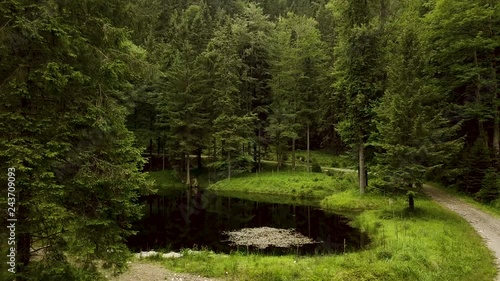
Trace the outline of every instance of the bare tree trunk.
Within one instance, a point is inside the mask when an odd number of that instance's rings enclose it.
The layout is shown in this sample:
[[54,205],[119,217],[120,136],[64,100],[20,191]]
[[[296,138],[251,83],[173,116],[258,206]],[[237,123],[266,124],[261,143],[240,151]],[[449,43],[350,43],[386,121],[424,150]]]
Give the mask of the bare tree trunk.
[[150,156],[149,163],[149,170],[152,171],[153,161],[153,140],[154,139],[150,138],[150,147],[149,151]]
[[257,172],[257,143],[254,143],[253,146],[253,160],[254,162],[252,167],[252,171],[253,173]]
[[307,172],[309,172],[311,171],[310,166],[310,131],[309,122],[307,125]]
[[216,146],[217,141],[215,137],[214,139],[213,144],[213,155],[214,161],[217,159]]
[[292,170],[295,171],[296,162],[295,149],[295,138],[293,138],[292,141]]
[[278,144],[276,148],[277,164],[277,171],[279,171],[280,165],[280,143],[278,140]]
[[231,178],[231,161],[230,152],[228,151],[227,157],[228,173],[228,180],[232,179]]
[[163,153],[162,158],[162,170],[165,170],[165,145],[163,145],[162,150]]
[[202,149],[200,146],[197,150],[197,166],[199,170],[200,168],[200,171],[203,167],[202,159]]
[[[477,77],[477,79],[475,92],[476,98],[476,103],[479,104],[481,103],[481,92],[480,94],[481,86],[481,76],[478,72]],[[479,119],[478,124],[479,136],[485,139],[486,144],[488,144],[488,137],[486,131],[484,130],[483,121]],[[478,51],[474,50],[474,62],[477,69],[478,67],[478,63],[477,52]]]
[[261,137],[261,130],[259,127],[258,136],[258,172],[262,171],[261,170],[261,145],[260,141]]
[[499,108],[498,102],[500,98],[498,87],[497,75],[496,74],[496,69],[494,61],[495,57],[493,57],[493,60],[489,63],[491,63],[491,67],[493,84],[493,89],[494,99],[497,103],[497,104],[494,111],[495,112],[494,117],[494,126],[493,145],[494,151],[497,161],[500,160],[500,115],[500,106]]
[[[31,255],[30,251],[32,244],[32,237],[28,227],[29,223],[28,222],[28,211],[24,204],[20,204],[18,212],[19,216],[18,218],[19,224],[15,223],[16,231],[18,231],[17,240],[17,257],[19,262],[16,267],[16,272],[21,272],[26,270],[30,263],[31,259]],[[21,278],[18,280],[26,280],[28,279]],[[27,197],[21,197],[19,198],[27,199]],[[25,192],[19,192],[20,195]]]
[[365,162],[365,150],[363,138],[361,131],[360,130],[359,143],[359,184],[360,194],[364,194],[365,193],[366,185]]
[[190,157],[188,152],[186,155],[186,170],[187,174],[186,179],[186,185],[188,185],[189,186],[191,182],[190,181]]

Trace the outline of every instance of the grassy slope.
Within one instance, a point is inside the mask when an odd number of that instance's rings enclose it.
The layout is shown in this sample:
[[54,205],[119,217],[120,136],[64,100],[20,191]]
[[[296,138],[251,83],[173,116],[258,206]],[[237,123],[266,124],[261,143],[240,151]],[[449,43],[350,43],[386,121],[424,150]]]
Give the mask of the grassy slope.
[[405,198],[398,197],[390,198],[379,195],[368,194],[360,198],[351,175],[345,175],[343,179],[334,179],[322,174],[285,172],[275,173],[266,172],[259,175],[246,175],[226,181],[222,181],[209,188],[215,190],[284,195],[302,194],[320,197],[327,193],[334,194],[325,198],[321,203],[322,207],[345,213],[358,213],[353,218],[354,225],[369,233],[372,243],[368,249],[360,252],[341,255],[332,255],[305,257],[289,256],[263,256],[255,254],[247,255],[238,252],[228,255],[216,254],[206,251],[196,254],[187,254],[182,258],[162,261],[166,266],[175,271],[196,273],[211,277],[221,277],[228,280],[464,280],[492,280],[495,273],[493,257],[473,228],[463,219],[435,203],[425,198],[416,198],[416,211],[412,213],[407,212]]
[[[351,160],[348,155],[336,155],[335,153],[324,150],[311,150],[310,153],[311,160],[314,159],[320,166],[325,167],[350,168],[355,168],[356,166],[355,161]],[[276,161],[276,156],[274,150],[272,149],[265,158],[265,160],[269,160]],[[307,150],[296,150],[296,158],[302,157],[305,159],[307,155]],[[292,161],[291,162],[292,151],[287,152],[288,159],[285,164],[291,165]],[[306,165],[306,162],[297,160],[296,163],[298,165]]]
[[225,179],[210,186],[208,190],[226,191],[245,192],[261,194],[280,195],[287,195],[296,196],[304,198],[323,198],[328,195],[346,189],[355,182],[354,176],[346,176],[342,178],[334,178],[321,173],[294,172],[290,171],[284,171],[280,172],[264,172],[256,174],[248,174],[229,180]]

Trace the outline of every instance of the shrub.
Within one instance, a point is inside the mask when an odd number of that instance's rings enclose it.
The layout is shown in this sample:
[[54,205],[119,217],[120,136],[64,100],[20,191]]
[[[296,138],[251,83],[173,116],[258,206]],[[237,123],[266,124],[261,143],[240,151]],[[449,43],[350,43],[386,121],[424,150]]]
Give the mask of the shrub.
[[314,158],[312,161],[311,171],[317,173],[322,173],[322,171],[321,167]]
[[484,178],[481,183],[482,185],[480,191],[476,193],[475,198],[483,202],[489,203],[496,199],[500,198],[500,176],[493,167],[486,170]]

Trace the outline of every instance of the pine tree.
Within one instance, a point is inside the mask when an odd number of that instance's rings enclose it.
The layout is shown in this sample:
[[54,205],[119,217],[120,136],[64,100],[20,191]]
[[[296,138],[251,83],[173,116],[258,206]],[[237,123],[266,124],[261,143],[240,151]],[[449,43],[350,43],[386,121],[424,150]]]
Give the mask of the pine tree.
[[[426,17],[426,21],[429,27],[428,38],[432,51],[432,58],[434,71],[441,82],[440,86],[442,91],[451,92],[449,102],[457,104],[456,115],[464,122],[462,133],[467,135],[467,146],[471,146],[477,138],[483,138],[497,156],[500,152],[499,106],[498,85],[498,51],[500,47],[500,4],[496,1],[482,0],[462,1],[437,0],[434,8]],[[493,130],[488,130],[489,126]]]
[[222,149],[226,155],[221,156],[226,157],[227,177],[231,178],[232,156],[237,156],[242,144],[247,143],[253,134],[252,128],[255,118],[251,115],[241,110],[242,104],[238,101],[239,87],[241,84],[240,78],[238,74],[243,66],[234,39],[234,34],[231,29],[231,22],[226,18],[216,30],[214,36],[207,46],[207,50],[203,54],[206,68],[209,69],[209,83],[210,87],[207,102],[207,106],[213,109],[213,116],[212,121],[213,133],[216,140],[223,144]]
[[[273,77],[271,83],[273,91],[273,109],[281,116],[273,121],[282,120],[288,116],[289,120],[283,124],[288,124],[287,134],[292,140],[292,167],[295,168],[295,142],[299,135],[299,128],[306,128],[306,134],[307,150],[309,155],[309,139],[310,127],[316,118],[319,96],[322,91],[320,77],[326,73],[324,65],[326,58],[323,53],[324,47],[321,41],[320,34],[316,27],[317,23],[312,19],[288,13],[287,17],[279,19],[273,39],[273,56],[271,73]],[[310,156],[307,160],[309,171]]]
[[24,280],[56,278],[70,280],[76,279],[74,267],[78,267],[94,279],[98,278],[96,260],[104,261],[105,265],[121,267],[125,265],[127,249],[123,243],[124,238],[130,234],[130,223],[140,215],[140,209],[137,200],[139,190],[146,186],[143,175],[139,172],[143,163],[139,149],[135,148],[133,136],[125,127],[126,107],[131,81],[140,80],[138,64],[140,48],[131,43],[126,26],[126,13],[120,1],[72,2],[5,1],[0,4],[0,57],[9,59],[0,60],[0,114],[2,122],[0,129],[0,166],[5,172],[9,166],[16,169],[17,253],[17,279]]
[[415,6],[408,6],[393,28],[394,37],[388,44],[388,85],[383,97],[375,109],[377,132],[371,136],[375,146],[382,150],[377,155],[377,159],[380,164],[378,168],[383,178],[387,179],[393,188],[408,188],[414,186],[421,186],[425,176],[433,168],[440,167],[447,163],[460,147],[460,142],[452,140],[455,130],[444,117],[445,109],[443,96],[434,88],[426,72],[426,63],[428,59],[422,41],[422,24]]
[[370,11],[369,1],[349,1],[336,4],[339,27],[339,32],[335,54],[334,77],[335,81],[333,85],[335,95],[340,96],[335,100],[342,102],[340,120],[337,129],[344,141],[357,149],[359,162],[359,185],[361,195],[365,192],[366,185],[365,170],[365,148],[367,139],[373,130],[371,120],[374,114],[373,109],[383,90],[382,83],[384,75],[384,71],[381,67],[382,54],[380,41],[381,37],[380,30],[377,26]]

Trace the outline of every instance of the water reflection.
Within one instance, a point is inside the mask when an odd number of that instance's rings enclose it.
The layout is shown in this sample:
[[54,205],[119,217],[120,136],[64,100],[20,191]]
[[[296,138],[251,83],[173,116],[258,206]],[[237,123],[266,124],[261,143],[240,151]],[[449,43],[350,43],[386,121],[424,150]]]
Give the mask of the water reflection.
[[[302,246],[298,250],[299,254],[331,253],[357,250],[363,247],[368,241],[366,235],[348,225],[348,219],[336,214],[325,212],[314,206],[308,205],[261,202],[252,200],[218,195],[207,192],[195,192],[191,191],[168,196],[148,196],[144,198],[146,214],[142,220],[133,226],[139,232],[128,239],[128,246],[134,251],[168,248],[172,250],[178,250],[184,248],[198,248],[205,247],[214,251],[227,253],[237,248],[221,241],[228,239],[221,233],[225,231],[264,226],[287,229],[292,228],[320,243]],[[281,254],[291,252],[295,253],[297,249],[270,248],[259,252]]]

